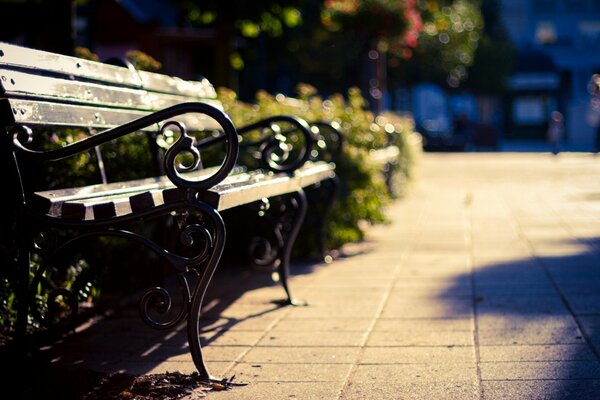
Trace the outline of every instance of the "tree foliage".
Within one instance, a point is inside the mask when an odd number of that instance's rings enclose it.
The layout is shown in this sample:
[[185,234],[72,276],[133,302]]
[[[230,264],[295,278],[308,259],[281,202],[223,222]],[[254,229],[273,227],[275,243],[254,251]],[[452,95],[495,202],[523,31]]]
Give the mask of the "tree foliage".
[[301,5],[306,2],[302,0],[257,0],[253,1],[235,0],[228,1],[216,0],[204,0],[200,2],[191,0],[172,0],[178,5],[182,7],[186,19],[192,26],[202,26],[219,27],[234,30],[243,37],[250,38],[256,38],[262,33],[272,36],[281,36],[286,28],[293,28],[302,23]]

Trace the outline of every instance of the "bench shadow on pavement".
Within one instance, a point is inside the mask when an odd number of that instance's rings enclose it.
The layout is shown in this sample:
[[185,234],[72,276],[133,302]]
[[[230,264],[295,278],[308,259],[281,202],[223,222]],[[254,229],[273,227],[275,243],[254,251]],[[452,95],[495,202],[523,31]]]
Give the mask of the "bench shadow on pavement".
[[[127,306],[114,309],[83,324],[70,333],[32,352],[24,360],[21,354],[14,355],[11,351],[4,360],[15,368],[0,377],[0,383],[18,398],[76,399],[81,397],[99,383],[102,377],[114,373],[121,372],[132,375],[179,371],[187,374],[195,371],[189,350],[185,323],[172,330],[162,331],[151,328],[141,321],[136,301]],[[220,343],[227,331],[239,329],[242,333],[222,345],[242,351],[262,332],[262,325],[267,324],[288,308],[277,301],[286,298],[280,284],[272,282],[269,271],[259,271],[243,266],[223,265],[218,268],[205,298],[201,323],[203,352],[211,373],[219,376],[224,366],[231,363],[235,357],[231,352],[225,353]],[[292,275],[309,274],[316,264],[295,262],[292,266]],[[236,305],[241,298],[249,295],[251,300],[242,300],[241,308]],[[29,381],[18,386],[13,383],[23,381],[24,375]],[[229,311],[236,302],[235,313]],[[253,326],[253,321],[261,321]],[[243,324],[251,326],[246,329]]]
[[[577,399],[599,398],[600,390],[600,257],[597,250],[600,238],[591,238],[584,243],[578,242],[567,243],[582,248],[576,253],[562,256],[539,256],[496,263],[475,265],[472,277],[477,338],[479,350],[482,390],[485,399],[510,398]],[[471,280],[471,273],[459,275],[440,295],[439,300],[450,307],[460,286]]]

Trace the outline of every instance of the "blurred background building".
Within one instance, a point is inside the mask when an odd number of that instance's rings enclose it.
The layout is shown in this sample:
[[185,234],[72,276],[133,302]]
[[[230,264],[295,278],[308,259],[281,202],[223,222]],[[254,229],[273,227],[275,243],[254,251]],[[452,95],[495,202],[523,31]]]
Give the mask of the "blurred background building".
[[545,138],[545,126],[552,110],[560,110],[566,117],[566,132],[569,143],[582,148],[594,148],[594,129],[589,122],[589,114],[590,95],[587,90],[588,83],[592,74],[600,71],[600,0],[501,0],[501,12],[504,23],[510,38],[518,50],[518,57],[516,70],[509,79],[508,89],[509,100],[506,108],[507,122],[506,136],[510,138]]
[[[411,114],[432,149],[496,148],[501,140],[545,140],[551,112],[557,110],[565,115],[565,140],[575,149],[590,150],[594,147],[595,133],[590,112],[590,95],[587,88],[591,75],[600,69],[600,0],[405,0],[386,13],[375,7],[354,14],[343,11],[346,4],[389,4],[378,0],[348,2],[329,0],[262,1],[258,2],[203,0],[0,0],[0,12],[6,17],[0,27],[0,40],[71,55],[75,46],[89,47],[102,60],[123,55],[132,48],[148,53],[162,63],[162,72],[192,79],[207,77],[217,86],[228,86],[237,91],[242,99],[250,100],[258,90],[296,96],[296,84],[304,82],[314,85],[323,96],[345,92],[349,87],[359,86],[373,111],[389,110]],[[401,41],[390,40],[395,34]],[[395,17],[402,26],[398,30]]]

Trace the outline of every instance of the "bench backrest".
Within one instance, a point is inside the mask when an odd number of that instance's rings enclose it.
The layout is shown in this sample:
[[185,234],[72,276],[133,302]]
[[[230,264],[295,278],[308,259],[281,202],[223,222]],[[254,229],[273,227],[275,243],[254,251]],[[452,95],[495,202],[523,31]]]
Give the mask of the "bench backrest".
[[[4,125],[48,125],[102,129],[114,127],[175,104],[192,101],[202,101],[220,107],[215,90],[208,80],[192,82],[169,76],[90,61],[82,59],[29,49],[0,42],[0,122]],[[177,118],[191,130],[207,130],[220,127],[212,119],[199,115],[190,114]],[[159,126],[150,126],[148,130],[157,130]]]

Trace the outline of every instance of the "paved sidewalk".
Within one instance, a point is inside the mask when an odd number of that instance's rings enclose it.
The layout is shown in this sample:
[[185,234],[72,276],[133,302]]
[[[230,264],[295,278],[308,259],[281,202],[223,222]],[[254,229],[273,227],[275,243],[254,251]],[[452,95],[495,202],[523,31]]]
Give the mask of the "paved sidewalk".
[[[213,299],[206,306],[205,354],[212,373],[251,382],[249,386],[209,394],[208,399],[600,399],[600,157],[586,154],[472,154],[425,154],[409,196],[393,204],[388,213],[392,224],[371,229],[368,242],[354,247],[355,254],[326,265],[296,265],[292,286],[299,298],[309,300],[310,307],[278,307],[270,302],[283,296],[280,288],[267,283],[264,274],[242,270],[231,283],[221,272],[213,285]],[[170,371],[193,372],[193,365],[185,344],[185,327],[179,332],[154,332],[132,314],[105,320],[83,332],[77,342],[64,344],[73,350],[59,360],[105,371],[123,370],[135,374]]]

